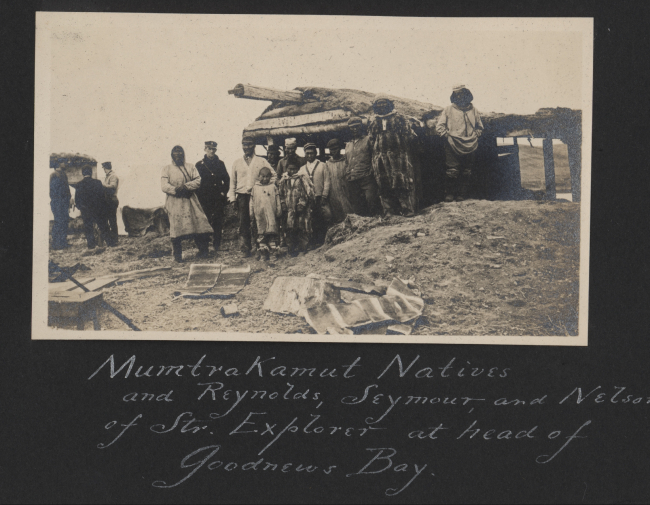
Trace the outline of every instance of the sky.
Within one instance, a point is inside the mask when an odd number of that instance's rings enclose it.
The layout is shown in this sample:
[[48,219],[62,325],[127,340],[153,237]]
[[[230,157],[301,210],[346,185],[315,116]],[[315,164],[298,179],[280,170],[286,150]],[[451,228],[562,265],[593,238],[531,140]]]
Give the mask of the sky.
[[36,125],[45,140],[36,144],[35,160],[45,159],[52,151],[88,154],[100,162],[111,161],[120,181],[119,204],[150,208],[165,203],[159,180],[160,168],[169,163],[172,146],[183,145],[189,162],[195,163],[203,157],[204,140],[218,141],[218,154],[228,167],[241,155],[241,131],[258,117],[270,102],[238,99],[226,92],[240,82],[290,91],[299,86],[349,88],[404,97],[446,107],[453,85],[461,83],[471,88],[478,111],[533,113],[541,107],[568,107],[582,110],[592,97],[585,89],[585,77],[590,81],[590,65],[586,65],[585,27],[591,22],[560,19],[463,19],[285,16],[253,16],[78,13],[38,13],[37,18],[37,91]]

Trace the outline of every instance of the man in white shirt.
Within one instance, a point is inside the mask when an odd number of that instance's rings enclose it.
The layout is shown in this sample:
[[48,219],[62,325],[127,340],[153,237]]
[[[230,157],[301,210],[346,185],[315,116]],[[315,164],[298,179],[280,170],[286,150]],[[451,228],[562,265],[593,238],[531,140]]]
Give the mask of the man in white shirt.
[[117,245],[118,241],[117,214],[117,210],[119,205],[119,201],[117,195],[119,183],[119,179],[112,169],[112,162],[103,162],[102,165],[106,176],[103,184],[105,188],[107,205],[109,232],[113,246]]
[[244,257],[249,257],[251,253],[251,230],[250,211],[249,207],[251,190],[258,178],[260,170],[264,167],[268,167],[272,175],[271,182],[274,183],[276,179],[276,173],[265,159],[255,155],[255,141],[253,137],[245,134],[242,140],[243,157],[234,161],[230,175],[230,189],[228,195],[228,200],[233,203],[239,218],[239,235],[240,249]]

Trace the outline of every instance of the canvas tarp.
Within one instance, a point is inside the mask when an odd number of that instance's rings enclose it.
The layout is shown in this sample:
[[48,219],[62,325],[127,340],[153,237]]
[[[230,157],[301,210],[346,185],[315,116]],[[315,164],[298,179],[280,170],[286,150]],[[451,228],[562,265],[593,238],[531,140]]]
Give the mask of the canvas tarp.
[[163,207],[144,209],[133,208],[125,205],[122,209],[122,218],[125,230],[130,237],[140,237],[145,235],[147,231],[156,231],[161,235],[165,235],[169,233],[169,219],[167,213]]
[[[373,293],[383,292],[381,288],[375,291],[365,286],[361,289],[350,285],[355,283],[342,283],[335,280],[321,279],[313,277],[279,277],[275,279],[263,307],[264,309],[285,314],[292,314],[304,317],[308,324],[319,334],[351,334],[378,327],[414,322],[422,313],[424,306],[422,298],[404,282],[397,278],[393,280],[383,296],[378,296],[359,292],[363,290]],[[356,296],[345,297],[348,301],[341,300],[341,289],[352,289]]]

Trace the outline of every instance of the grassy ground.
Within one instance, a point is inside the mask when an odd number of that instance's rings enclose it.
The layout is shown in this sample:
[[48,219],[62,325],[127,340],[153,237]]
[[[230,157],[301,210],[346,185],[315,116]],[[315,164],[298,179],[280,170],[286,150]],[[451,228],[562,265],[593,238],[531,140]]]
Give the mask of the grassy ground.
[[[206,261],[234,265],[251,264],[252,273],[248,285],[232,300],[172,300],[173,294],[183,286],[197,251],[193,243],[186,242],[184,256],[187,262],[180,265],[172,262],[170,239],[151,233],[141,238],[120,237],[119,247],[87,256],[84,240],[79,236],[71,240],[73,247],[63,251],[51,251],[50,258],[64,267],[80,262],[87,267],[82,276],[101,276],[116,272],[162,266],[173,267],[159,275],[106,289],[104,296],[109,303],[128,316],[143,330],[197,331],[208,332],[309,333],[311,329],[301,317],[278,315],[261,309],[275,276],[283,275],[304,276],[313,272],[359,281],[388,285],[393,278],[412,279],[420,287],[425,304],[424,314],[414,333],[437,335],[568,335],[577,333],[579,244],[579,204],[567,202],[470,200],[465,202],[433,205],[412,218],[355,218],[362,226],[347,233],[344,239],[297,258],[285,257],[274,263],[241,258],[237,250],[233,215],[229,216],[223,251]],[[125,330],[125,326],[111,314],[102,314],[102,329]],[[233,301],[238,305],[240,316],[223,319],[220,307]]]
[[[519,146],[519,155],[522,183],[523,188],[535,191],[545,189],[544,163],[543,158],[543,150],[541,146],[532,147],[528,144],[524,145],[525,140],[520,139]],[[571,189],[570,174],[568,160],[568,153],[566,144],[553,144],[556,182],[556,191],[559,193],[570,193]]]

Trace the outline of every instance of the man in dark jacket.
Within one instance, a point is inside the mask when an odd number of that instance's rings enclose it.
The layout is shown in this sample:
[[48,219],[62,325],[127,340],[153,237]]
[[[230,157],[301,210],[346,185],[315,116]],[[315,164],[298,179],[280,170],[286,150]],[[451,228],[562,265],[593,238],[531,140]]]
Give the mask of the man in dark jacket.
[[94,233],[94,223],[98,226],[102,239],[110,246],[114,245],[114,240],[112,235],[109,231],[108,220],[108,205],[104,196],[104,187],[101,181],[92,178],[92,167],[84,167],[82,170],[83,179],[76,185],[75,201],[75,205],[81,212],[88,249],[93,249],[96,245],[96,241]]
[[69,211],[71,195],[67,176],[64,170],[66,163],[66,159],[62,158],[56,161],[56,167],[54,171],[50,176],[50,190],[51,208],[54,218],[52,230],[52,249],[60,250],[68,247],[67,238],[69,215]]
[[372,162],[373,156],[372,140],[368,135],[364,135],[362,131],[362,120],[358,117],[354,117],[347,120],[352,139],[345,147],[345,154],[347,162],[346,178],[348,183],[350,201],[357,215],[372,216],[381,214],[381,206],[378,187],[373,172]]
[[201,184],[196,193],[200,203],[214,231],[213,245],[216,253],[219,250],[221,242],[224,213],[227,200],[227,195],[230,188],[230,178],[224,163],[219,158],[216,154],[217,144],[215,141],[205,141],[205,155],[203,159],[196,164],[196,168],[201,178]]

